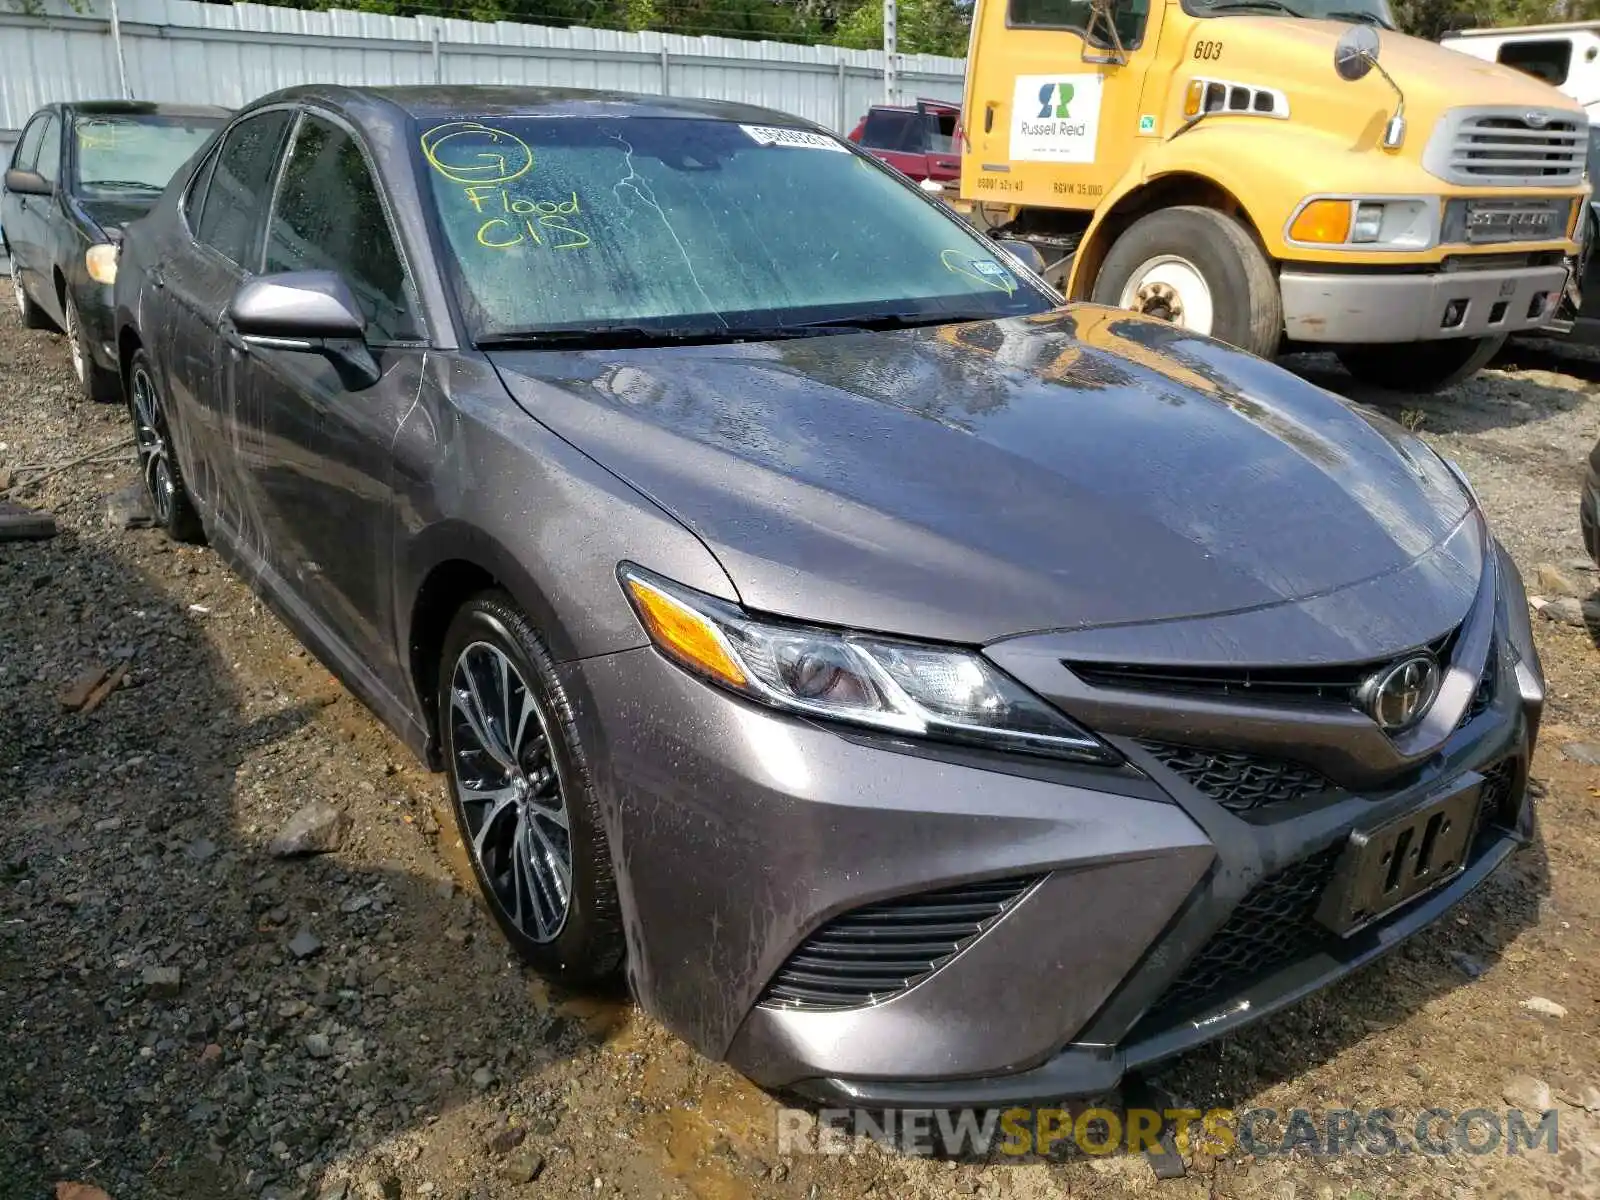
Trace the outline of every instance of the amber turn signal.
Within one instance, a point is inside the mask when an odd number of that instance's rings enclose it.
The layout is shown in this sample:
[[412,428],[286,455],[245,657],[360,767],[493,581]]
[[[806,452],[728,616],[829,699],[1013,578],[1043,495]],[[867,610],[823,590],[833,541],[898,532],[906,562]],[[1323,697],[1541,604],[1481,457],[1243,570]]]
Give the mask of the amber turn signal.
[[1352,202],[1347,200],[1316,200],[1306,205],[1293,221],[1290,231],[1290,239],[1302,243],[1327,244],[1344,244],[1350,234]]

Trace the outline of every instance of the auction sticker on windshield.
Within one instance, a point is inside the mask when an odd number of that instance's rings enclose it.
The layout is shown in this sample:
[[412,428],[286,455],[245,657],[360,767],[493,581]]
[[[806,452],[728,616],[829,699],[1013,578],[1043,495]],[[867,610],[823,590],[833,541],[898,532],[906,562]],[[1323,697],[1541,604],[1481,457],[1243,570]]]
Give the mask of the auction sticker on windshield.
[[1081,163],[1094,163],[1101,103],[1102,79],[1098,74],[1018,75],[1015,84],[1009,157],[1015,161],[1040,161]]
[[756,142],[762,145],[825,150],[848,153],[847,148],[834,139],[811,131],[790,128],[742,125],[741,129]]

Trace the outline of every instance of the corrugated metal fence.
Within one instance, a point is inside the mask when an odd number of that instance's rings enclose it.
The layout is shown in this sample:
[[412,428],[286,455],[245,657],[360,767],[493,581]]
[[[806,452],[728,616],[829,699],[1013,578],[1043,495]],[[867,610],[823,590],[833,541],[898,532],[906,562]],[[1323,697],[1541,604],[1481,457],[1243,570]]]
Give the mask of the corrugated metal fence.
[[[221,5],[179,0],[118,0],[127,83],[136,99],[237,106],[267,92],[304,81],[355,84],[478,83],[592,87],[742,101],[786,111],[845,132],[883,92],[881,52],[717,38],[479,22],[431,17],[402,18],[343,10],[319,12],[252,4]],[[40,16],[0,8],[0,141],[11,141],[30,112],[48,101],[116,97],[119,68],[110,29],[108,0],[91,0],[81,13],[59,0],[46,0]],[[902,95],[960,99],[965,62],[951,58],[903,54],[900,75]]]

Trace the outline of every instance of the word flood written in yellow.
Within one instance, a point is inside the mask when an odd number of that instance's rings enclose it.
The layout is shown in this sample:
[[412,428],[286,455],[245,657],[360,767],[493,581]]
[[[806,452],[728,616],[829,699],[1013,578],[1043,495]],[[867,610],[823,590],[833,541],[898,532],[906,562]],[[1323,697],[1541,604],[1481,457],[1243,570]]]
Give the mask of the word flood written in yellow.
[[478,243],[486,247],[501,249],[528,243],[539,246],[549,245],[552,249],[576,249],[589,245],[592,239],[572,223],[582,212],[575,191],[567,199],[535,201],[512,196],[503,189],[470,187],[463,190],[478,213],[498,211],[508,215],[491,217],[480,225],[476,235]]

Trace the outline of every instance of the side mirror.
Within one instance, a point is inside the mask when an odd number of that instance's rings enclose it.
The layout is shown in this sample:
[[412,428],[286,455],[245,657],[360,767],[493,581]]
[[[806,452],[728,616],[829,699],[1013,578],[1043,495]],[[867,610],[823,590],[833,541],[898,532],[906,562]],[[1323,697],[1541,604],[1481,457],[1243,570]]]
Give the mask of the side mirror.
[[348,390],[360,390],[377,382],[382,373],[365,342],[366,321],[346,282],[335,272],[322,271],[280,273],[252,278],[240,286],[228,308],[229,340],[236,349],[247,353],[254,349],[317,353],[332,362]]
[[4,189],[15,194],[41,196],[47,197],[53,195],[53,186],[35,171],[12,168],[6,171],[4,177]]
[[997,239],[997,244],[1014,258],[1037,274],[1042,276],[1048,267],[1042,254],[1036,246],[1029,242],[1016,239]]
[[1341,35],[1334,48],[1334,68],[1339,77],[1348,82],[1360,81],[1377,65],[1380,41],[1377,31],[1370,25],[1353,25]]

